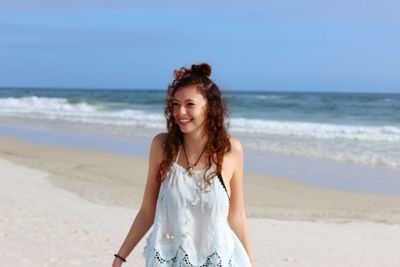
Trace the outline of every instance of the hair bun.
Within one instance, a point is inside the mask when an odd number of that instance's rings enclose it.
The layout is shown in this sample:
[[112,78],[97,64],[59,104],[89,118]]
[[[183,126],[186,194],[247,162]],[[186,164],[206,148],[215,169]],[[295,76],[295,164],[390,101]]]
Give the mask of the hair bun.
[[195,75],[204,76],[209,77],[211,74],[211,70],[212,72],[211,66],[206,63],[203,63],[199,64],[193,64],[191,67],[191,73]]

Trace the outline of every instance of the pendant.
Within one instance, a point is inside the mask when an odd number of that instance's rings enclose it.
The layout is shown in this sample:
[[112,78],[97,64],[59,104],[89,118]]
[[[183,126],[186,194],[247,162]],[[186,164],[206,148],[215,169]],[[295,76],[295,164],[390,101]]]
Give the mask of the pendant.
[[194,170],[192,166],[189,166],[187,170],[188,172],[188,176],[191,177],[194,175]]

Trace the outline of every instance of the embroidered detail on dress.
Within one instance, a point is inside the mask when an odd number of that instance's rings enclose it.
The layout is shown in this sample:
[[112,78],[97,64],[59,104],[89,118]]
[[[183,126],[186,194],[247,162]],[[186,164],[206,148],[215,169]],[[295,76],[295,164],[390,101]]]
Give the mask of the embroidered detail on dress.
[[[176,267],[223,267],[221,259],[217,252],[215,252],[208,256],[203,265],[197,266],[194,265],[190,262],[188,254],[181,246],[179,246],[176,255],[172,258],[168,260],[161,257],[160,252],[153,248],[153,255],[154,253],[153,262],[148,266]],[[227,267],[233,267],[232,260],[229,260]]]
[[[221,182],[214,176],[209,187],[205,189],[205,184],[196,184],[201,181],[206,182],[199,174],[190,179],[186,179],[186,171],[178,164],[174,162],[170,170],[170,174],[160,186],[160,195],[158,199],[153,231],[148,238],[144,253],[147,267],[250,267],[245,250],[229,226],[227,219],[229,211],[229,197]],[[200,188],[211,191],[206,194],[199,192]],[[194,170],[201,174],[200,170]]]

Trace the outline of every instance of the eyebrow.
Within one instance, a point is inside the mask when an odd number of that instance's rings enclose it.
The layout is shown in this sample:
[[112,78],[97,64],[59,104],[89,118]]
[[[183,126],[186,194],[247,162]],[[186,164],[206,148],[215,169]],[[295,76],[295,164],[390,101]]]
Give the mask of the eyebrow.
[[[195,100],[191,99],[187,99],[183,102],[197,102]],[[180,102],[179,100],[174,98],[173,101]]]

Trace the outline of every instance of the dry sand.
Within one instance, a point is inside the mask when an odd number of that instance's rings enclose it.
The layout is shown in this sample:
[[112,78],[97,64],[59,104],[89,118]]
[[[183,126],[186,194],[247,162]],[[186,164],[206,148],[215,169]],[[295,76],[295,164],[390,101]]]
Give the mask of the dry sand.
[[[0,136],[0,266],[111,266],[112,254],[117,251],[129,228],[140,204],[147,173],[147,159],[86,150],[35,145]],[[400,266],[400,197],[334,191],[310,187],[282,179],[261,175],[245,173],[245,196],[250,228],[250,236],[258,267],[267,266]],[[143,240],[129,257],[127,266],[144,266],[142,255]]]

